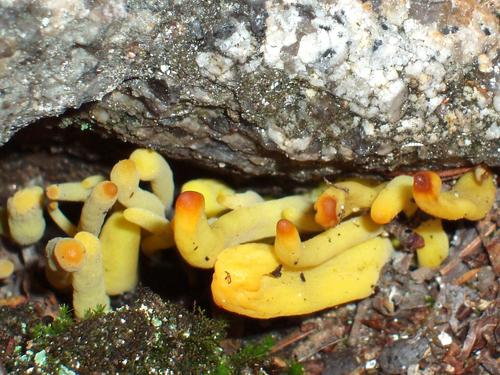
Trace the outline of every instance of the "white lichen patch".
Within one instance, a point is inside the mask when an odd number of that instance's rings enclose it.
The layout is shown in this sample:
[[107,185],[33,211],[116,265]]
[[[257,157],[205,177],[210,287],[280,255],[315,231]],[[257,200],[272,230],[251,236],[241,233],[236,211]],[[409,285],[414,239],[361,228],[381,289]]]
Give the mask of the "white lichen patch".
[[256,43],[255,39],[242,22],[235,26],[235,30],[227,39],[219,39],[215,41],[215,44],[222,54],[240,63],[244,63],[251,56],[255,53],[255,49]]
[[[264,63],[273,68],[285,70],[289,76],[305,79],[313,86],[328,90],[348,104],[350,110],[365,119],[370,119],[391,124],[405,118],[404,105],[409,99],[422,118],[433,113],[446,98],[448,74],[456,74],[458,69],[466,64],[478,63],[480,70],[491,71],[491,59],[487,51],[493,48],[499,27],[492,19],[481,19],[481,14],[476,8],[471,16],[471,24],[455,28],[452,33],[441,33],[436,22],[423,25],[420,21],[409,16],[410,1],[383,0],[378,12],[385,16],[385,23],[371,7],[361,1],[339,0],[332,2],[283,2],[267,1],[266,36],[261,49]],[[406,130],[417,132],[423,126],[409,122],[415,127]],[[489,102],[479,102],[480,98],[476,98],[480,107],[489,106]],[[416,88],[409,98],[410,87]],[[367,127],[367,135],[373,135]],[[454,65],[457,69],[448,69]],[[483,32],[488,27],[488,34]]]
[[305,159],[301,159],[301,152],[308,148],[312,140],[312,136],[300,137],[296,137],[298,138],[291,137],[284,133],[283,129],[280,128],[274,125],[270,125],[267,129],[267,134],[270,139],[283,151],[297,160],[307,160]]
[[214,80],[224,82],[228,82],[232,80],[235,75],[231,69],[234,64],[233,60],[216,53],[210,52],[200,52],[196,58],[196,62],[199,68],[202,75]]

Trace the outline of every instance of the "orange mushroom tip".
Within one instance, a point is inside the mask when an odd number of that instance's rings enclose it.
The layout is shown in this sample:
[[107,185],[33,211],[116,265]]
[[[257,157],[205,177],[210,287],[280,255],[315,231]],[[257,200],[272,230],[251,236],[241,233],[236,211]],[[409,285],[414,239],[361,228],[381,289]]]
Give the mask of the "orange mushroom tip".
[[413,178],[413,189],[414,193],[425,195],[432,197],[437,197],[440,191],[441,187],[441,181],[440,177],[436,173],[429,171],[423,171],[415,174]]
[[84,261],[85,255],[85,249],[83,245],[78,241],[73,239],[68,239],[59,241],[54,250],[54,255],[58,262],[61,267],[65,270],[69,272],[73,272],[79,269]]
[[175,204],[175,212],[173,222],[172,222],[176,231],[185,231],[190,232],[196,229],[200,219],[204,214],[205,208],[205,204],[203,195],[197,192],[191,191],[187,191],[181,193],[178,197]]
[[314,206],[316,210],[315,221],[324,228],[328,228],[336,226],[338,224],[337,207],[337,200],[333,196],[324,195],[319,197]]
[[203,195],[197,192],[191,191],[185,191],[180,194],[177,199],[175,204],[176,214],[185,213],[189,215],[196,215],[204,210],[204,199]]
[[112,198],[114,198],[118,193],[118,189],[117,185],[110,181],[106,181],[108,182],[104,182],[101,187],[102,189],[103,194],[111,199]]
[[293,223],[286,219],[282,219],[277,222],[276,229],[276,236],[277,240],[295,240],[295,238],[299,235],[297,229]]
[[56,200],[58,199],[60,194],[60,190],[58,186],[54,185],[51,185],[46,188],[46,196],[51,200]]

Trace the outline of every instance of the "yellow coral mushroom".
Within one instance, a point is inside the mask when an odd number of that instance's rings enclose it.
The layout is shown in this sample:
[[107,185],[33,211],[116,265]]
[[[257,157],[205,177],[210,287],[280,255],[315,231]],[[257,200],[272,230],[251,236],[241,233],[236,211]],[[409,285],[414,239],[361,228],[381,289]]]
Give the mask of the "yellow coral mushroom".
[[13,262],[6,258],[1,258],[0,261],[0,280],[5,279],[9,277],[13,274],[15,267]]
[[71,222],[61,210],[59,206],[58,202],[54,201],[49,203],[47,206],[47,210],[49,215],[62,231],[66,233],[68,236],[73,237],[78,231],[77,227]]
[[381,268],[390,258],[393,249],[389,239],[375,238],[349,249],[317,267],[302,269],[291,269],[281,264],[274,254],[272,245],[250,243],[226,249],[220,253],[215,264],[215,270],[211,287],[214,300],[217,305],[227,310],[251,317],[265,319],[283,316],[306,314],[344,303],[367,297],[371,294],[378,280]]
[[446,259],[449,253],[449,243],[448,238],[444,230],[440,219],[432,219],[425,221],[416,228],[415,232],[424,238],[424,247],[417,249],[418,262],[420,267],[436,268],[440,266],[442,262]]
[[139,187],[140,177],[135,164],[132,160],[124,159],[115,164],[110,173],[110,180],[118,186],[118,201],[126,207],[140,207],[151,211],[161,216],[165,216],[165,207],[159,198],[154,194]]
[[7,200],[8,225],[12,239],[21,245],[30,245],[40,240],[44,234],[45,228],[45,221],[43,215],[43,189],[38,186],[33,186],[18,191],[11,197]]
[[98,236],[100,232],[105,218],[108,212],[115,203],[118,195],[118,189],[117,185],[110,181],[103,181],[96,185],[87,199],[84,204],[81,213],[78,227],[78,231],[85,231],[91,233],[96,236]]
[[141,180],[151,182],[151,188],[156,196],[158,196],[164,207],[170,210],[173,202],[174,192],[174,184],[172,171],[166,160],[156,151],[148,149],[136,149],[128,158],[134,162]]
[[347,180],[328,185],[316,200],[315,206],[316,212],[315,221],[324,228],[329,228],[337,225],[340,221],[354,213],[370,207],[383,185],[374,186],[368,185],[356,180]]
[[241,208],[250,206],[254,204],[263,202],[264,198],[259,194],[253,191],[249,190],[242,193],[220,193],[217,198],[217,201],[225,208],[233,210]]
[[266,238],[274,236],[276,223],[281,219],[282,211],[292,206],[299,212],[307,213],[312,207],[308,196],[292,196],[260,203],[229,212],[216,220],[213,224],[209,225],[204,209],[204,197],[198,192],[187,191],[180,194],[176,202],[175,213],[173,221],[174,237],[178,250],[186,261],[195,267],[208,268],[212,267],[219,252],[225,248],[242,243]]
[[[71,290],[72,274],[60,267],[54,255],[54,251],[58,243],[61,242],[60,248],[64,248],[67,246],[72,246],[74,239],[72,238],[65,238],[57,237],[48,241],[48,242],[45,248],[46,263],[45,270],[45,274],[47,279],[52,286],[58,290],[66,292]],[[74,246],[78,246],[78,244]]]
[[314,205],[314,209],[316,210],[315,221],[324,228],[330,228],[336,226],[340,221],[343,214],[343,210],[345,206],[346,192],[333,186],[328,188],[319,196]]
[[[413,182],[413,196],[419,208],[425,212],[435,217],[450,220],[455,220],[464,218],[470,220],[479,220],[483,218],[491,208],[495,200],[496,188],[492,173],[481,167],[478,171],[471,171],[460,177],[450,191],[441,191],[442,182],[438,174],[430,171],[420,172],[414,175]],[[477,179],[478,174],[481,178]]]
[[386,224],[393,220],[401,211],[408,209],[412,204],[413,193],[412,195],[413,177],[403,175],[394,178],[381,190],[375,199],[372,204],[370,213],[373,221],[379,224]]
[[54,256],[59,266],[64,270],[72,273],[73,299],[73,306],[75,314],[78,318],[83,318],[88,310],[96,309],[98,306],[102,306],[106,312],[110,310],[109,298],[105,290],[101,245],[97,237],[87,232],[78,232],[73,240],[69,241],[59,241],[55,247],[54,252]]
[[[197,179],[191,180],[182,185],[181,192],[192,191],[197,192],[203,195],[205,202],[205,214],[209,217],[214,217],[227,210],[228,208],[226,204],[224,204],[224,197],[233,195],[235,191],[222,182],[214,179],[205,179],[201,178]],[[219,200],[222,199],[222,202]]]
[[141,245],[143,252],[147,255],[152,255],[159,250],[170,248],[174,246],[173,232],[171,224],[168,219],[159,216],[150,211],[140,208],[129,208],[123,211],[123,214],[126,220],[138,226],[153,234],[144,238]]
[[79,182],[72,182],[56,184],[49,185],[46,189],[46,195],[50,200],[57,201],[65,201],[82,202],[86,200],[90,194],[93,188],[100,182],[104,181],[106,179],[100,175],[94,175],[90,176]]
[[138,281],[138,268],[140,241],[141,237],[140,231],[140,227],[126,220],[122,212],[114,212],[108,219],[103,227],[99,238],[101,243],[104,268],[104,275],[107,295],[117,295],[134,289]]
[[295,226],[287,220],[280,220],[276,226],[276,235],[274,249],[277,257],[281,263],[291,268],[300,268],[313,267],[321,264],[333,257],[355,246],[379,235],[382,231],[382,227],[376,224],[366,215],[361,217],[357,217],[344,222],[317,235],[306,241],[301,242],[299,234]]

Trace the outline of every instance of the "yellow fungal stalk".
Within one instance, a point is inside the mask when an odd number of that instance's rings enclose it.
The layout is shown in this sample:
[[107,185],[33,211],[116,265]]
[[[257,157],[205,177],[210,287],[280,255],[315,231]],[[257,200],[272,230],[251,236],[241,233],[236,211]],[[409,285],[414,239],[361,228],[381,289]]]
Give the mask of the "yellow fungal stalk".
[[363,209],[369,208],[385,184],[374,185],[360,179],[352,179],[354,180],[349,180],[337,182],[334,184],[336,187],[346,191],[346,205],[344,215],[348,217],[351,213],[355,213]]
[[132,160],[124,159],[115,164],[110,174],[110,180],[118,186],[118,200],[124,207],[140,207],[151,211],[161,216],[165,216],[165,207],[158,197],[154,194],[139,187],[140,176],[135,164]]
[[84,204],[81,213],[78,228],[79,231],[85,231],[91,233],[97,237],[99,234],[105,218],[108,212],[117,200],[118,192],[118,187],[112,181],[103,181],[96,185],[87,199]]
[[152,255],[159,250],[166,249],[174,246],[173,232],[171,224],[168,219],[157,215],[147,210],[140,208],[129,208],[123,211],[123,214],[126,220],[138,226],[153,234],[144,238],[141,245],[143,252],[148,255]]
[[313,207],[307,212],[300,211],[292,207],[282,210],[282,219],[285,219],[293,223],[297,228],[299,232],[305,232],[310,233],[319,232],[323,230],[323,226],[319,225],[316,220],[316,213]]
[[346,180],[329,185],[318,197],[315,204],[316,214],[315,218],[317,223],[324,228],[329,228],[337,225],[340,221],[354,213],[370,207],[381,188],[381,185],[375,186],[370,186],[356,180]]
[[56,184],[49,185],[46,189],[46,195],[48,199],[55,201],[65,201],[82,202],[86,200],[90,194],[93,188],[100,182],[104,181],[104,177],[100,175],[94,175],[86,178],[80,182],[72,182]]
[[314,205],[314,209],[316,210],[315,220],[322,228],[330,228],[336,226],[344,216],[343,211],[345,209],[346,193],[344,190],[331,186],[324,191],[317,199]]
[[108,219],[103,227],[99,238],[101,243],[104,267],[104,274],[107,295],[117,295],[134,289],[138,281],[138,266],[140,242],[140,227],[126,220],[122,212],[114,212]]
[[381,268],[389,260],[393,250],[390,240],[381,238],[374,238],[342,253],[317,267],[305,269],[291,269],[281,264],[274,254],[272,245],[250,243],[226,249],[218,255],[212,283],[212,292],[215,303],[226,310],[251,317],[265,319],[283,316],[306,314],[344,303],[364,298],[370,295],[378,280]]
[[73,300],[73,306],[75,314],[78,318],[83,318],[86,311],[95,309],[99,306],[103,306],[105,310],[110,310],[109,298],[105,291],[104,277],[101,246],[97,237],[87,232],[79,232],[72,241],[59,241],[55,247],[54,252],[54,256],[61,268],[68,272],[72,272]]
[[71,290],[72,282],[72,273],[69,272],[60,267],[54,255],[54,251],[58,243],[61,241],[60,248],[65,248],[73,246],[74,242],[74,238],[65,238],[57,237],[48,241],[48,242],[45,248],[46,263],[45,270],[45,274],[47,279],[52,286],[58,290],[66,292]]
[[440,266],[442,262],[446,259],[449,253],[449,243],[448,238],[444,230],[440,219],[431,219],[426,221],[425,221],[417,228],[415,230],[424,240],[425,244],[423,248],[417,249],[418,262],[420,267],[436,268]]
[[205,268],[212,268],[216,258],[222,249],[242,243],[258,240],[274,236],[276,223],[281,219],[282,211],[292,206],[299,212],[307,213],[312,206],[307,196],[292,196],[260,203],[229,212],[221,217],[210,226],[204,211],[204,198],[200,193],[187,191],[180,194],[176,202],[176,207],[173,222],[175,243],[182,256],[187,262],[196,267]]
[[9,277],[13,274],[15,268],[13,262],[6,258],[1,258],[0,261],[0,280],[5,279]]
[[43,197],[43,189],[37,186],[33,186],[18,191],[11,197],[7,200],[8,224],[12,239],[21,245],[29,245],[34,243],[41,239],[45,230],[45,221],[43,215],[42,205]]
[[279,221],[276,226],[276,235],[274,249],[277,257],[281,263],[291,268],[304,268],[317,266],[336,256],[344,251],[379,235],[382,231],[382,226],[375,224],[366,214],[365,216],[353,218],[323,232],[306,241],[301,242],[299,234],[294,224],[284,219]]
[[151,182],[151,188],[156,196],[159,198],[164,207],[170,210],[172,206],[174,193],[174,186],[173,175],[170,167],[166,160],[157,152],[149,149],[137,149],[128,158],[134,162],[141,180]]
[[231,196],[235,191],[220,181],[213,179],[194,179],[183,184],[180,192],[191,191],[197,192],[203,195],[205,202],[205,214],[209,217],[213,217],[218,215],[227,210],[228,208],[220,199],[224,200],[226,196]]
[[238,209],[260,203],[264,201],[263,197],[259,194],[250,190],[242,193],[222,193],[218,195],[217,200],[223,207],[233,210]]
[[47,211],[49,215],[52,219],[58,226],[61,230],[69,236],[72,237],[78,232],[77,227],[68,219],[64,213],[60,210],[58,202],[54,201],[49,203],[47,206]]
[[[450,191],[441,191],[442,183],[440,177],[436,173],[429,171],[420,172],[415,175],[413,179],[413,196],[419,208],[425,212],[435,217],[450,220],[455,220],[463,218],[470,220],[479,220],[484,218],[493,205],[495,199],[496,187],[492,174],[481,166],[479,171],[471,171],[460,177]],[[479,174],[480,178],[476,178]]]
[[412,191],[413,181],[413,177],[402,175],[394,178],[381,190],[373,202],[370,213],[373,221],[379,224],[385,224],[391,221],[402,211],[409,208],[412,203],[411,201],[413,197]]

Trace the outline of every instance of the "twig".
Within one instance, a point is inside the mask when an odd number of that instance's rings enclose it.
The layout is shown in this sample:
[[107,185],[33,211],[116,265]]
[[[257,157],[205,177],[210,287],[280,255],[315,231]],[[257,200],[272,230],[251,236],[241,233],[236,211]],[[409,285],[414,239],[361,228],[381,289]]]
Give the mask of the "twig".
[[479,272],[481,268],[475,268],[466,272],[460,276],[453,280],[452,284],[456,285],[460,285],[465,283],[474,277],[475,277],[478,272]]
[[316,327],[312,327],[307,330],[303,332],[301,331],[296,331],[282,339],[275,344],[271,350],[271,353],[275,353],[282,350],[287,347],[300,340],[306,337],[316,330]]
[[350,332],[348,341],[349,345],[354,346],[357,342],[361,331],[362,321],[371,304],[371,300],[366,299],[358,303],[356,314]]

